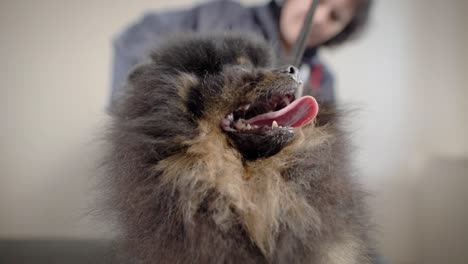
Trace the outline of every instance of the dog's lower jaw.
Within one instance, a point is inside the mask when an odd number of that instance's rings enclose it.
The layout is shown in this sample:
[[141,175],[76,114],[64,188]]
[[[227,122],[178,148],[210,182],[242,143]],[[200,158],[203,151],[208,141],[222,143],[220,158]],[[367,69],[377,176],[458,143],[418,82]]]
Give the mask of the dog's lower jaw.
[[259,131],[248,133],[242,133],[235,131],[228,131],[226,132],[232,145],[239,151],[246,160],[251,161],[261,158],[267,158],[273,156],[279,152],[292,141],[295,135],[294,129],[290,128],[278,128],[274,130]]

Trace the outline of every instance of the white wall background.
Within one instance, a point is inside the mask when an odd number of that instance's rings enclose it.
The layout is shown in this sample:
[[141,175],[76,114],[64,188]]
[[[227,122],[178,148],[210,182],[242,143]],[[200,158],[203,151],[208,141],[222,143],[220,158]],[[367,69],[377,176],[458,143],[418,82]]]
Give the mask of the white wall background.
[[[380,245],[386,255],[395,263],[466,263],[468,256],[468,228],[463,224],[454,224],[451,218],[465,219],[468,223],[468,211],[455,208],[465,208],[468,198],[468,193],[459,191],[457,186],[466,184],[468,157],[468,76],[468,20],[466,15],[468,11],[468,2],[455,0],[445,1],[427,0],[413,1],[378,1],[373,17],[373,24],[365,38],[342,49],[324,53],[339,77],[339,99],[361,109],[351,122],[355,131],[355,141],[360,150],[356,158],[356,163],[362,170],[367,184],[376,194],[373,204],[377,222],[380,226]],[[454,233],[463,234],[465,244],[459,245],[461,238],[452,237]],[[456,252],[445,249],[457,248]],[[438,258],[429,258],[434,255],[442,256]]]
[[[449,234],[444,228],[468,233],[462,223],[455,228],[449,218],[467,219],[463,204],[468,203],[467,195],[458,189],[457,196],[452,195],[455,187],[468,177],[466,170],[450,169],[466,163],[468,155],[468,117],[467,112],[468,84],[468,2],[460,0],[418,0],[410,1],[397,0],[393,1],[378,1],[373,15],[372,26],[365,37],[340,49],[323,51],[323,55],[332,66],[338,77],[338,96],[342,101],[360,109],[350,120],[357,147],[356,164],[362,170],[365,181],[375,194],[372,204],[380,230],[378,239],[383,252],[394,263],[432,263],[427,256],[437,248],[441,236]],[[123,26],[136,19],[146,10],[188,5],[193,1],[67,1],[47,0],[41,1],[5,0],[0,3],[0,202],[0,238],[24,238],[37,237],[60,238],[98,238],[105,235],[103,225],[90,221],[86,215],[92,197],[92,190],[99,147],[95,142],[99,129],[105,121],[104,109],[110,84],[111,39]],[[434,197],[440,197],[449,208],[433,207]],[[462,176],[449,178],[459,180],[443,185],[451,174]],[[426,230],[441,230],[436,236]],[[438,221],[434,222],[433,215],[439,215]]]

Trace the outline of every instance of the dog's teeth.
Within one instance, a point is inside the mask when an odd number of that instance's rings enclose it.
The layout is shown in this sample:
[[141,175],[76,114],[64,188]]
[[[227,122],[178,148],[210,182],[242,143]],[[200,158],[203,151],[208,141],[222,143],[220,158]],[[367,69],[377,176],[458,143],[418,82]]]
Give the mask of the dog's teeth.
[[250,129],[248,130],[252,129],[251,125],[249,124],[247,124],[246,129]]
[[245,120],[241,119],[239,120],[241,129],[246,129],[247,127],[247,123],[246,125]]
[[241,120],[238,120],[235,124],[236,129],[243,129],[245,125]]
[[227,118],[228,120],[232,121],[234,118],[232,113],[228,115]]
[[272,128],[277,128],[278,126],[278,125],[277,121],[273,121],[272,124]]
[[250,108],[250,104],[248,104],[244,106],[241,108],[245,111],[246,111]]

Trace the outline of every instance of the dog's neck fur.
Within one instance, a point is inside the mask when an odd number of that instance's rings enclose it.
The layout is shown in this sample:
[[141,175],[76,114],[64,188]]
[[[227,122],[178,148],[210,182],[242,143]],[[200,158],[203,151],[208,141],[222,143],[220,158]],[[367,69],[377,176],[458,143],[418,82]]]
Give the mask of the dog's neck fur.
[[[251,162],[243,161],[241,155],[232,148],[218,127],[213,127],[211,122],[201,121],[199,125],[200,136],[183,143],[189,147],[186,152],[172,156],[158,163],[154,168],[162,174],[163,182],[183,194],[179,199],[185,222],[191,224],[198,209],[213,191],[219,194],[215,203],[211,205],[212,219],[221,230],[229,230],[233,225],[240,224],[246,229],[250,238],[261,250],[267,256],[272,256],[280,226],[285,226],[299,238],[311,232],[320,232],[320,218],[314,208],[310,206],[296,184],[300,183],[300,179],[290,180],[289,174],[297,160],[301,157],[295,157],[294,152],[310,152],[331,139],[326,130],[311,126],[303,130],[308,138],[315,138],[306,142],[303,134],[297,136],[296,141],[276,155],[269,158]],[[238,219],[240,223],[233,223],[232,219]]]

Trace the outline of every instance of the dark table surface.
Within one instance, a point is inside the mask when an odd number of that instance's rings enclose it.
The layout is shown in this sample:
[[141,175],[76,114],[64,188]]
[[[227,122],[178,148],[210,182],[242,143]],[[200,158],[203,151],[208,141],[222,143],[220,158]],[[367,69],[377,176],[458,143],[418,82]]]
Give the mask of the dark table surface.
[[44,240],[38,239],[36,240],[0,240],[0,263],[4,264],[81,264],[90,263],[94,264],[107,263],[111,263],[113,256],[112,249],[113,247],[110,241],[102,240]]

